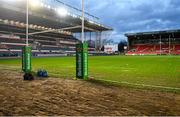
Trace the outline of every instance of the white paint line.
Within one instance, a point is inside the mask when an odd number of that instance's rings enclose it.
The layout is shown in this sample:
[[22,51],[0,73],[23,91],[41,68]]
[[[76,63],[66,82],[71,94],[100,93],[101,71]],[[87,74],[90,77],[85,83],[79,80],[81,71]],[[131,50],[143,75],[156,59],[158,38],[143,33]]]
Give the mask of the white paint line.
[[139,84],[135,83],[123,82],[114,81],[108,80],[99,79],[99,80],[109,82],[121,84],[125,84],[137,86],[149,87],[156,88],[166,89],[175,90],[180,90],[180,88],[174,87],[169,87],[161,86],[153,85]]

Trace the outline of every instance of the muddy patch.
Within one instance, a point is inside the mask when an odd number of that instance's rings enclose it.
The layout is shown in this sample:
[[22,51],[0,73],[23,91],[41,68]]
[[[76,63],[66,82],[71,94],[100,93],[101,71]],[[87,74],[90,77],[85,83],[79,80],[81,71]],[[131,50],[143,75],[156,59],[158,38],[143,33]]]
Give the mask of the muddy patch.
[[37,80],[29,82],[22,80],[22,73],[14,71],[2,70],[0,72],[0,115],[48,115],[92,115],[90,116],[97,115],[108,115],[106,116],[115,115],[163,115],[180,115],[180,94],[164,92],[145,90],[136,89],[130,88],[112,86],[108,86],[94,83],[86,81],[72,80],[57,78],[49,78],[45,80]]

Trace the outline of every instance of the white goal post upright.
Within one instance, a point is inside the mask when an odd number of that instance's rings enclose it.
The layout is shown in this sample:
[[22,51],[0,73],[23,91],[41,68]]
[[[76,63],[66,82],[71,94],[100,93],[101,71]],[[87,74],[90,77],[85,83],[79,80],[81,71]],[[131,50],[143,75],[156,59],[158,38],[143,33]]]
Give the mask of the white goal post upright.
[[[29,0],[26,0],[26,40],[25,45],[22,49],[22,69],[24,72],[25,73],[30,73],[32,69],[31,60],[32,53],[31,52],[31,47],[29,45],[29,41],[28,43],[29,39]],[[24,80],[26,80],[25,78]]]
[[77,44],[76,47],[76,78],[78,78],[86,80],[88,79],[88,46],[87,41],[86,43],[84,36],[85,38],[84,34],[85,24],[84,20],[85,22],[84,7],[84,0],[82,0],[81,5],[82,3],[82,14],[81,21],[82,19],[82,24],[81,29],[82,27],[81,38],[81,43]]
[[84,15],[84,0],[82,0],[82,32],[81,39],[82,43],[83,43],[85,39],[84,38],[84,18],[85,20]]
[[26,0],[26,46],[30,45],[29,44],[28,42],[29,34],[29,0]]

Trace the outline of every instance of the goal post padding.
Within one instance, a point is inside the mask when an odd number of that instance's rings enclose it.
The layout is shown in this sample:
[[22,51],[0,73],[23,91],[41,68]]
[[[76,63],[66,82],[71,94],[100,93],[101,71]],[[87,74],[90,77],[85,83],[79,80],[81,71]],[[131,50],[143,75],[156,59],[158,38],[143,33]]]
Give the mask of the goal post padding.
[[31,61],[32,53],[31,52],[32,48],[29,46],[24,46],[22,49],[22,70],[26,73],[30,73],[32,69]]
[[83,43],[76,44],[76,78],[83,79],[87,80],[88,78],[88,46],[87,42],[83,42]]

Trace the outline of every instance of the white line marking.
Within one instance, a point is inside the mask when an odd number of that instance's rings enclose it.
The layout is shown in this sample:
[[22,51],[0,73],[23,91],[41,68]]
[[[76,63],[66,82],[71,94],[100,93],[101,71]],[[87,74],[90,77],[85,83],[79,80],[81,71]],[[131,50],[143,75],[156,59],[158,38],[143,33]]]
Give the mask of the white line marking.
[[[174,87],[169,87],[161,86],[153,85],[139,84],[135,83],[123,82],[108,80],[99,79],[97,80],[103,81],[115,83],[121,84],[125,84],[137,86],[149,87],[156,88],[166,89],[175,90],[180,90],[180,88]],[[13,66],[9,67],[11,66],[0,65],[0,67],[4,67],[2,68],[6,70],[9,68],[12,70],[14,70],[16,68],[17,71],[18,67],[17,66]],[[51,73],[49,74],[56,75],[58,74]]]
[[153,85],[139,84],[135,83],[123,82],[114,81],[108,80],[99,79],[99,80],[109,82],[121,84],[125,84],[137,86],[149,87],[156,88],[166,89],[175,90],[180,90],[180,88],[174,87],[169,87],[161,86]]

